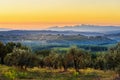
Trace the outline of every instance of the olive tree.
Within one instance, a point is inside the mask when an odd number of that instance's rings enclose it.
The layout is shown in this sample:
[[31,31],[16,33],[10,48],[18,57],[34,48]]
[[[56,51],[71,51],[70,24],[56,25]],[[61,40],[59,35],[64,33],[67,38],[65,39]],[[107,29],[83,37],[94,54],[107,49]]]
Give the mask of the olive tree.
[[16,66],[21,68],[22,69],[26,69],[28,67],[35,67],[33,66],[37,65],[38,61],[37,63],[37,56],[33,55],[29,50],[19,49],[20,48],[15,48],[12,53],[7,54],[7,55],[4,60],[7,65],[12,66]]
[[85,59],[84,60],[85,56],[85,52],[81,49],[79,49],[75,46],[74,46],[70,48],[69,53],[71,56],[73,61],[73,65],[77,73],[78,71],[79,73],[79,68],[83,65],[85,65],[81,63],[83,63]]
[[0,43],[0,60],[1,64],[4,64],[4,58],[6,55],[5,46],[1,41]]

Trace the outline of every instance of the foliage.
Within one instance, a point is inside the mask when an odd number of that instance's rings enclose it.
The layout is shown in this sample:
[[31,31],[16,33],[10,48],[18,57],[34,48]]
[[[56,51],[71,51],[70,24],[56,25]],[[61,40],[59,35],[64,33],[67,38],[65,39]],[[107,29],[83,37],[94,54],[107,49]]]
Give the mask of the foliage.
[[[104,52],[93,52],[95,53],[88,51],[84,50],[76,46],[73,46],[69,48],[65,49],[57,49],[59,48],[48,50],[42,50],[36,51],[34,54],[28,47],[21,45],[23,44],[10,42],[6,44],[3,44],[1,41],[0,44],[0,54],[1,64],[7,65],[8,66],[12,66],[26,70],[29,68],[38,67],[51,69],[50,70],[56,69],[54,70],[60,69],[64,72],[67,72],[69,69],[74,68],[75,70],[73,74],[71,74],[75,77],[79,77],[77,76],[81,75],[81,69],[88,69],[88,73],[90,71],[92,70],[87,68],[97,69],[107,71],[107,70],[111,70],[116,71],[120,76],[120,43],[119,43],[115,46],[110,48],[108,51]],[[23,76],[28,74],[24,73],[18,73],[16,76],[16,71],[13,71],[9,70],[9,71],[4,73],[5,76],[11,78],[11,79],[15,79],[18,75],[22,77]],[[93,76],[96,75],[97,77],[96,73],[92,72],[90,72],[90,75],[88,74],[85,75],[89,76]],[[48,76],[46,75],[45,75],[43,76]]]
[[69,56],[70,54],[72,61],[73,59],[73,65],[77,72],[79,72],[79,69],[82,68],[86,67],[86,64],[90,63],[87,61],[90,60],[90,56],[89,56],[88,52],[85,51],[76,47],[77,46],[72,46],[74,47],[71,47],[69,51]]
[[6,64],[12,66],[16,66],[26,69],[28,67],[32,67],[37,65],[37,57],[30,53],[30,51],[28,50],[21,49],[15,48],[12,53],[8,54],[5,58],[4,60]]
[[4,60],[3,62],[5,56],[6,56],[5,46],[1,41],[0,43],[0,60],[1,58],[0,62],[3,64],[4,64]]

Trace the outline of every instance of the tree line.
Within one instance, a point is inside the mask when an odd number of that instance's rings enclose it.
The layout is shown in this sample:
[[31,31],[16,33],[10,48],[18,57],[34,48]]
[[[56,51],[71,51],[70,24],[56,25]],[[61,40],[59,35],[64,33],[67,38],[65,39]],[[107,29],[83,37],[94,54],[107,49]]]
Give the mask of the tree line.
[[3,64],[9,66],[14,66],[19,68],[24,69],[35,67],[47,68],[54,69],[64,69],[64,71],[67,71],[68,68],[73,68],[77,71],[75,72],[79,72],[79,69],[91,68],[103,70],[113,70],[120,74],[120,43],[119,43],[115,46],[108,49],[108,51],[104,52],[100,52],[94,53],[87,51],[77,47],[78,46],[73,46],[69,48],[70,49],[65,52],[61,52],[58,50],[50,49],[52,50],[40,50],[33,53],[31,49],[25,46],[20,43],[17,43],[9,42],[5,44],[1,42],[0,43],[0,64]]

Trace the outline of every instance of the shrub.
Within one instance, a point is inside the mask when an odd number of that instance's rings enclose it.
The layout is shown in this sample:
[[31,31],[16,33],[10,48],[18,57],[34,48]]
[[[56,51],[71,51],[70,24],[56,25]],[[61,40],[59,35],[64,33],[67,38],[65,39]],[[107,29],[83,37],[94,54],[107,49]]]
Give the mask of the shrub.
[[3,73],[3,74],[7,79],[14,80],[16,77],[17,79],[17,74],[15,70],[9,70]]

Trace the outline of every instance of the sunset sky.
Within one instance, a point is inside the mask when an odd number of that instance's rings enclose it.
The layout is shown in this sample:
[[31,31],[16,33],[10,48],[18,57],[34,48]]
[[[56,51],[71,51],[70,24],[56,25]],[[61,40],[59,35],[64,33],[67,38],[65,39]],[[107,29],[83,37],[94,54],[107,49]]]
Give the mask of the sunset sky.
[[0,0],[0,28],[4,28],[19,29],[44,29],[53,26],[60,26],[69,25],[86,24],[105,25],[120,25],[120,0]]

